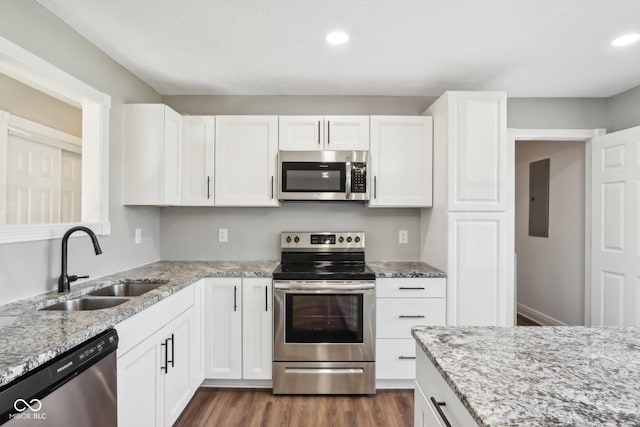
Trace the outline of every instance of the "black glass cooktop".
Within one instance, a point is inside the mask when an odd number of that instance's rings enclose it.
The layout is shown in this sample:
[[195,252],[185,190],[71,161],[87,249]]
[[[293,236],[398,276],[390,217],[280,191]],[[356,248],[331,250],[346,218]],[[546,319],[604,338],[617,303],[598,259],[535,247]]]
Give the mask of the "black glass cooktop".
[[344,262],[320,261],[318,262],[284,262],[278,265],[273,274],[274,280],[375,280],[375,273],[363,262]]

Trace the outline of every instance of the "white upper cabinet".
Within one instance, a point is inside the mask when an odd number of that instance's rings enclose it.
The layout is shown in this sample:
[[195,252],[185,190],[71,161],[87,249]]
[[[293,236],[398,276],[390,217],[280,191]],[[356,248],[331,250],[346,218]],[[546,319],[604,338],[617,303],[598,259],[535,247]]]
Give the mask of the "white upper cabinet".
[[182,149],[181,145],[182,129],[182,116],[164,104],[129,104],[125,106],[124,129],[124,204],[131,205],[177,205],[181,203],[181,169]]
[[214,168],[215,116],[183,116],[182,161],[182,205],[193,206],[214,206]]
[[278,144],[278,116],[217,116],[216,121],[215,164],[215,206],[278,206],[276,168]]
[[370,184],[371,186],[369,207],[430,207],[432,203],[432,138],[433,126],[431,117],[418,116],[371,116]]
[[279,150],[296,151],[337,150],[351,151],[356,150],[369,150],[369,116],[279,116]]

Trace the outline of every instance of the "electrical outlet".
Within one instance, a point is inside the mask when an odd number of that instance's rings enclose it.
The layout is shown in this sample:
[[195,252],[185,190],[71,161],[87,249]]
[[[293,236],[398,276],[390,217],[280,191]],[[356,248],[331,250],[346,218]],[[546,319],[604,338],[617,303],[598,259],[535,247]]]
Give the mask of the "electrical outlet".
[[134,243],[137,244],[141,244],[142,242],[142,232],[141,228],[136,228],[135,230]]
[[406,230],[399,230],[398,240],[400,244],[407,244],[408,242],[408,231]]
[[219,234],[218,238],[219,242],[228,242],[228,229],[224,228],[219,228]]

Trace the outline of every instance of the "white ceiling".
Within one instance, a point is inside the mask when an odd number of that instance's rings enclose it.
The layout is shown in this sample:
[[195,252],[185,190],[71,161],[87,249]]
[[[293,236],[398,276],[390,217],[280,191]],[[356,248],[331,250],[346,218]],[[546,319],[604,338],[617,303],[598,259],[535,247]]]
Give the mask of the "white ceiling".
[[[247,0],[37,0],[45,7],[161,94],[293,95],[439,95],[446,89],[469,90],[506,90],[512,97],[607,97],[640,84],[640,44],[615,49],[609,45],[614,37],[630,32],[640,32],[640,0]],[[324,40],[325,34],[334,29],[346,30],[352,38],[346,46],[328,46]]]

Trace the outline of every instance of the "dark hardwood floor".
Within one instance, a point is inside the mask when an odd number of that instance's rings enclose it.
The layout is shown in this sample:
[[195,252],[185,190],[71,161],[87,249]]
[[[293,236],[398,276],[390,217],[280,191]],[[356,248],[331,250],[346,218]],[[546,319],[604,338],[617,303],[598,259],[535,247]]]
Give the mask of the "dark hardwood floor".
[[517,326],[541,326],[541,325],[532,320],[528,318],[518,314],[517,317]]
[[413,390],[379,390],[374,397],[364,396],[274,396],[270,389],[230,389],[200,388],[177,421],[174,427],[210,426],[215,427],[232,427],[236,426],[247,427],[360,427],[413,427]]

